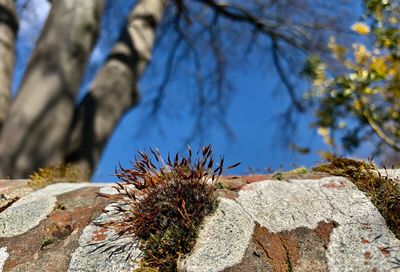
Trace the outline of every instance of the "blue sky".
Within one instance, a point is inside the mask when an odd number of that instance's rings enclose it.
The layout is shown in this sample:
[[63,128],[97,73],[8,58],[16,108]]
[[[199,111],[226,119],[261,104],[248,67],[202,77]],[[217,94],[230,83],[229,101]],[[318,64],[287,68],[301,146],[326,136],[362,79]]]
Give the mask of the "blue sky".
[[[311,166],[320,160],[317,151],[327,149],[314,129],[309,127],[313,120],[312,112],[297,116],[296,120],[298,127],[296,133],[289,132],[298,145],[311,148],[311,153],[304,156],[293,151],[283,139],[288,132],[282,128],[282,119],[278,117],[286,109],[289,104],[287,93],[279,82],[276,73],[271,64],[269,69],[262,69],[251,60],[245,71],[238,71],[231,75],[231,82],[235,89],[232,99],[227,107],[227,115],[226,120],[234,135],[234,139],[230,139],[221,127],[213,126],[207,129],[206,138],[201,142],[184,142],[193,127],[193,117],[184,109],[177,118],[167,115],[160,116],[157,124],[151,124],[152,129],[141,132],[143,122],[151,122],[144,118],[147,107],[142,103],[123,118],[107,146],[92,179],[96,181],[112,181],[117,180],[112,176],[115,168],[119,161],[126,167],[134,157],[136,149],[141,150],[151,147],[157,146],[163,154],[181,152],[186,144],[190,144],[194,150],[204,144],[212,144],[217,155],[223,155],[229,165],[240,161],[242,165],[230,171],[231,174],[244,174],[256,171],[261,172],[269,167],[275,170],[293,168],[293,166]],[[33,11],[21,18],[21,28],[18,41],[18,57],[14,91],[18,86],[28,57],[49,9],[47,0],[34,0]],[[104,33],[112,28],[104,28],[98,45],[95,49],[91,59],[92,67],[97,67],[104,59],[108,50],[112,44],[108,39],[110,35],[115,39],[117,33]],[[87,74],[80,93],[81,97],[95,71],[93,70]],[[140,83],[143,90],[151,88],[152,78],[147,77]],[[142,97],[145,102],[149,97],[149,92],[143,92]],[[170,101],[173,108],[174,104],[174,94],[171,94]],[[185,84],[176,84],[177,88],[183,88]],[[160,63],[155,59],[152,64],[156,66]],[[121,25],[123,20],[112,22]],[[158,131],[162,127],[162,134]],[[258,56],[249,56],[255,58]]]

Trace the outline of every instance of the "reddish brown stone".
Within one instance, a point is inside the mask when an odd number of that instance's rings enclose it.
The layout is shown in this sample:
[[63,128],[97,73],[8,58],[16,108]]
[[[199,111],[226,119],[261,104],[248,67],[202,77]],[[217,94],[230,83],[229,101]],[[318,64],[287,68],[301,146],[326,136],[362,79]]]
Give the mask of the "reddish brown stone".
[[273,178],[269,175],[255,175],[253,176],[248,176],[242,177],[243,179],[246,183],[250,183],[257,182],[269,179],[271,179]]
[[245,184],[246,186],[246,182],[245,182],[241,179],[232,179],[234,180],[229,180],[231,181],[225,183],[225,184],[228,188],[230,190],[237,191],[241,189]]
[[290,231],[285,231],[278,233],[273,233],[258,224],[256,224],[253,234],[252,240],[241,263],[233,267],[224,270],[225,272],[264,271],[326,271],[327,267],[325,251],[329,242],[329,237],[336,224],[335,222],[320,222],[317,228],[312,230],[303,227]]
[[313,172],[301,174],[292,173],[288,172],[282,172],[284,173],[275,174],[256,175],[248,176],[243,176],[239,178],[243,179],[246,183],[261,182],[259,181],[270,180],[292,180],[290,181],[309,179],[320,179],[326,177],[330,176],[329,175],[325,173]]
[[45,219],[41,221],[39,225],[27,232],[21,235],[0,240],[0,247],[6,246],[9,257],[5,263],[3,268],[3,272],[10,271],[66,271],[69,263],[70,255],[77,247],[79,237],[84,227],[100,214],[107,203],[107,199],[97,197],[98,188],[94,187],[86,187],[58,196],[55,210]]

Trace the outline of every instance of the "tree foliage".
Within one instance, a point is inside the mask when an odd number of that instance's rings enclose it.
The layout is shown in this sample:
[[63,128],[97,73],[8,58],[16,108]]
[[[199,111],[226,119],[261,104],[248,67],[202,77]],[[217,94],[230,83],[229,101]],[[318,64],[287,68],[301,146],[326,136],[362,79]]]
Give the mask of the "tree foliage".
[[313,90],[309,93],[309,97],[317,98],[318,103],[316,112],[317,120],[316,124],[319,128],[319,132],[324,138],[326,143],[335,146],[335,135],[340,135],[343,148],[348,151],[352,151],[366,141],[374,142],[376,153],[382,152],[385,144],[396,151],[400,151],[400,26],[400,3],[396,1],[380,0],[364,0],[364,13],[361,21],[356,23],[351,26],[352,31],[358,36],[357,41],[350,46],[342,44],[333,36],[329,39],[329,47],[334,60],[330,62],[324,62],[317,56],[310,57],[305,72],[313,81]]

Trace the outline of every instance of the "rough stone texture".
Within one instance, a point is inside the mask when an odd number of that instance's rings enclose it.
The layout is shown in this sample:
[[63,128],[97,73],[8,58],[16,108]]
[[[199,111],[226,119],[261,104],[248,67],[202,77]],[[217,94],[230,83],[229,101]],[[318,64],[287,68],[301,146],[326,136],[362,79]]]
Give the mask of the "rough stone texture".
[[321,271],[326,271],[328,267],[325,255],[326,248],[329,243],[329,237],[335,224],[334,222],[329,223],[321,222],[315,230],[311,230],[303,227],[290,231],[286,231],[279,233],[272,233],[267,229],[256,224],[251,242],[242,261],[239,265],[225,269],[224,272],[263,271]]
[[106,186],[102,185],[105,186],[100,188],[100,193],[103,194],[110,195],[114,195],[118,194],[118,191],[114,188],[111,186]]
[[22,234],[27,231],[38,225],[40,221],[44,219],[53,209],[56,202],[56,196],[60,194],[64,193],[84,187],[89,185],[86,183],[59,183],[50,185],[43,189],[34,192],[20,199],[11,205],[10,207],[0,214],[0,237],[10,237]]
[[0,250],[0,271],[4,270],[3,269],[4,264],[7,259],[9,256],[7,252],[7,248],[5,247],[1,247]]
[[69,272],[92,271],[112,272],[117,271],[130,271],[134,270],[135,266],[131,261],[137,258],[141,253],[137,248],[136,243],[137,242],[127,238],[123,239],[117,239],[116,233],[113,231],[97,225],[94,223],[103,223],[113,219],[112,211],[113,203],[106,208],[106,211],[112,212],[108,214],[103,213],[92,223],[87,226],[83,231],[79,239],[79,245],[72,255],[68,269]]
[[0,212],[6,209],[7,208],[19,199],[24,196],[33,191],[32,187],[27,186],[28,180],[0,180]]
[[[238,271],[242,272],[253,271],[400,271],[400,242],[388,229],[383,218],[365,195],[346,179],[338,177],[327,177],[323,174],[283,174],[277,175],[262,175],[242,177],[223,177],[219,192],[221,201],[215,213],[206,219],[193,252],[177,264],[182,271]],[[17,199],[0,210],[0,271],[19,271],[24,272],[57,271],[133,271],[141,253],[134,238],[117,239],[117,230],[102,227],[96,224],[114,219],[113,206],[107,198],[99,197],[97,193],[115,195],[116,191],[111,184],[53,184],[34,192],[24,191],[25,181],[14,184],[10,181],[0,181],[0,194],[13,195],[15,190],[21,191]],[[119,196],[112,196],[113,201],[119,201]]]
[[[54,206],[46,218],[42,220],[39,224],[20,235],[8,238],[4,238],[0,240],[0,247],[6,246],[9,256],[4,265],[4,271],[66,271],[70,260],[70,256],[78,245],[78,240],[83,228],[87,226],[101,211],[106,205],[105,199],[97,197],[98,188],[94,187],[86,187],[59,195]],[[62,187],[53,186],[49,189],[37,193],[36,195],[40,195],[45,192],[54,192],[55,188],[62,188],[65,190],[72,187],[60,185]],[[26,216],[25,220],[30,220]]]
[[[349,269],[356,271],[370,271],[376,269],[387,271],[391,269],[397,269],[395,263],[400,257],[400,243],[388,229],[383,218],[365,195],[361,192],[349,181],[340,177],[331,177],[318,180],[275,181],[268,181],[252,183],[243,187],[235,201],[229,200],[241,208],[242,213],[234,213],[227,208],[233,205],[220,205],[214,219],[207,219],[204,229],[213,229],[219,236],[213,236],[207,231],[202,230],[194,251],[184,262],[183,269],[187,271],[221,271],[228,268],[233,268],[238,265],[238,252],[242,254],[241,259],[245,256],[244,252],[252,245],[243,241],[235,249],[235,258],[221,258],[209,257],[203,253],[211,250],[215,252],[227,252],[226,245],[230,243],[234,236],[229,234],[229,229],[224,228],[224,217],[219,214],[228,214],[236,218],[229,218],[229,221],[241,221],[237,217],[244,213],[246,218],[250,217],[262,227],[275,234],[302,229],[315,230],[324,222],[336,222],[337,226],[333,229],[329,243],[326,247],[327,268],[331,271],[341,271]],[[298,266],[297,271],[309,271],[297,263],[293,263],[285,268],[289,271],[293,266]],[[371,243],[361,243],[362,239],[367,239]],[[249,231],[253,232],[253,227],[245,232],[246,238]],[[391,250],[382,254],[382,248]],[[313,240],[308,243],[316,242]],[[300,251],[301,247],[296,250]]]
[[185,270],[202,272],[203,271],[221,271],[226,267],[240,263],[245,252],[248,244],[251,238],[254,226],[254,222],[238,203],[229,199],[220,199],[219,207],[213,216],[206,219],[204,223],[204,227],[199,234],[200,239],[196,244],[194,251],[191,257],[187,259],[184,263],[180,264]]

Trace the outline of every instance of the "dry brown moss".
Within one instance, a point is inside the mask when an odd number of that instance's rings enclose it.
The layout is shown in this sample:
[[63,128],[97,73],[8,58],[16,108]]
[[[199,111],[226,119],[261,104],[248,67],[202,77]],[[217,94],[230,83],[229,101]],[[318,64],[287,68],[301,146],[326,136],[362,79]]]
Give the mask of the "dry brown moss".
[[[195,243],[199,227],[205,217],[213,212],[217,205],[217,181],[223,170],[223,158],[219,161],[218,166],[214,169],[214,161],[211,146],[206,146],[199,152],[197,158],[193,157],[189,146],[188,151],[188,156],[181,156],[177,154],[171,159],[169,155],[165,162],[158,151],[151,150],[151,155],[139,151],[131,168],[127,169],[120,166],[120,170],[116,174],[120,181],[115,187],[121,196],[119,206],[115,211],[119,215],[116,220],[102,225],[116,229],[120,237],[132,237],[132,242],[139,238],[139,247],[143,254],[137,271],[177,271],[177,261],[182,257],[190,252]],[[116,197],[109,196],[110,200]]]
[[366,162],[333,156],[329,158],[327,163],[319,165],[313,169],[313,171],[324,172],[337,176],[343,176],[349,179],[362,191],[370,198],[372,203],[376,206],[385,219],[389,227],[400,240],[400,183],[387,175],[381,175],[375,165],[371,162]]
[[40,168],[36,171],[30,176],[30,180],[28,181],[28,185],[33,188],[38,189],[54,183],[65,182],[83,182],[88,181],[90,177],[90,173],[84,173],[77,165],[67,164],[63,164],[42,168]]

